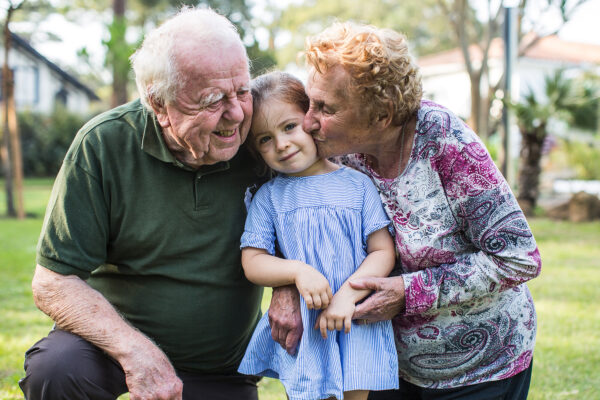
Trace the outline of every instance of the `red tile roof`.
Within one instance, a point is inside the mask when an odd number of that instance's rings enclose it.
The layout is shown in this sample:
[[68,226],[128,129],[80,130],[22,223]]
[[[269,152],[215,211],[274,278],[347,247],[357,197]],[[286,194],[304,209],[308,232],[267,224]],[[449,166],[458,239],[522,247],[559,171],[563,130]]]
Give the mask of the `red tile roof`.
[[[525,52],[525,57],[535,59],[558,61],[573,63],[589,63],[600,64],[600,45],[564,41],[555,35],[550,35],[542,38]],[[463,57],[459,47],[451,50],[425,56],[418,58],[418,64],[422,67],[447,64],[463,64]],[[488,56],[491,59],[503,59],[504,45],[502,38],[494,38],[491,44]],[[477,46],[473,45],[469,48],[473,62],[481,61],[482,53]],[[525,40],[529,40],[526,36]]]

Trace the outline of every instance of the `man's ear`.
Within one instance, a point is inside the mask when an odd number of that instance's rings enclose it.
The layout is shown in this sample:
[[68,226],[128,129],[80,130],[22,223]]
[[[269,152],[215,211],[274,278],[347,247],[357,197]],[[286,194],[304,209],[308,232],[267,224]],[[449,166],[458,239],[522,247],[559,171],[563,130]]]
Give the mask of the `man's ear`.
[[170,122],[168,114],[165,106],[162,101],[159,101],[153,97],[155,96],[149,95],[148,101],[154,112],[161,127],[164,129],[170,126]]

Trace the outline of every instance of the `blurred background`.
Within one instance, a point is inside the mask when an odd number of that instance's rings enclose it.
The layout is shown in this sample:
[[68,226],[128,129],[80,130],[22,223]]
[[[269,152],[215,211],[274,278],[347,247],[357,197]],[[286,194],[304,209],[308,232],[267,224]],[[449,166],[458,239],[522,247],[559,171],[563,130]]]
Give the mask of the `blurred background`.
[[2,170],[8,215],[23,217],[26,212],[20,200],[23,177],[54,176],[76,131],[90,116],[138,97],[128,59],[147,32],[183,5],[206,5],[218,10],[236,24],[247,47],[253,76],[271,68],[285,69],[304,79],[306,75],[300,53],[306,36],[319,32],[335,20],[354,20],[401,31],[407,36],[424,80],[425,96],[453,110],[479,134],[514,189],[526,214],[530,215],[563,206],[571,195],[580,191],[597,196],[600,192],[599,96],[600,90],[600,0],[467,1],[423,0],[250,0],[1,0],[0,21],[3,27],[2,76]]
[[[147,32],[184,5],[207,5],[221,12],[237,25],[251,59],[253,76],[272,68],[285,69],[305,80],[304,59],[298,57],[307,36],[317,33],[336,20],[354,20],[404,32],[422,73],[426,97],[454,111],[478,133],[515,192],[534,233],[543,259],[542,276],[528,283],[534,297],[539,321],[530,399],[600,399],[600,310],[593,299],[600,299],[600,197],[600,0],[245,0],[179,1],[175,0],[0,0],[0,65],[0,311],[0,399],[23,399],[18,383],[23,376],[23,353],[52,327],[52,321],[35,308],[30,292],[37,240],[54,178],[78,129],[92,116],[137,97],[128,59]],[[259,388],[260,400],[286,399],[281,386],[277,380],[263,379]],[[267,289],[262,308],[268,307],[270,295]]]

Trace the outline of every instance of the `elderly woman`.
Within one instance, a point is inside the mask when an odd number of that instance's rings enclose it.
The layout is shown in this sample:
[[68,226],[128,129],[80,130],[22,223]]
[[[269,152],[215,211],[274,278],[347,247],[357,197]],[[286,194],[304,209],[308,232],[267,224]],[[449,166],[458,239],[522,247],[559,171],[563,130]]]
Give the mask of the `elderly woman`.
[[[395,228],[398,274],[394,277],[365,279],[353,283],[354,288],[371,288],[375,293],[356,308],[355,317],[365,323],[387,319],[393,319],[399,362],[400,390],[396,392],[372,392],[369,399],[490,399],[525,399],[528,392],[536,330],[536,313],[526,282],[540,274],[541,260],[533,235],[513,194],[477,135],[448,109],[422,98],[422,87],[418,69],[409,56],[406,38],[395,31],[338,22],[319,35],[307,40],[306,53],[309,70],[307,92],[310,98],[310,108],[304,120],[304,129],[312,133],[321,155],[331,157],[370,176],[379,191],[386,210]],[[291,333],[281,328],[272,334],[289,349],[297,330],[292,326]],[[279,310],[272,309],[270,318],[280,323]]]

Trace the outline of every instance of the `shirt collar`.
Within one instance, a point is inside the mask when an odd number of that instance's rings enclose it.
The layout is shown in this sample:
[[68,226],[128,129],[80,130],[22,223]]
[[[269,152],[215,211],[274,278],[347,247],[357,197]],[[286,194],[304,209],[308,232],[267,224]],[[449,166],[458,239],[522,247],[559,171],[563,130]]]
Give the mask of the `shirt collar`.
[[170,163],[180,168],[191,171],[195,171],[203,174],[221,171],[229,169],[230,165],[229,161],[224,161],[211,165],[205,165],[196,170],[185,165],[175,158],[168,148],[162,134],[162,129],[157,120],[155,114],[148,111],[144,106],[145,123],[141,147],[144,152],[166,163]]

